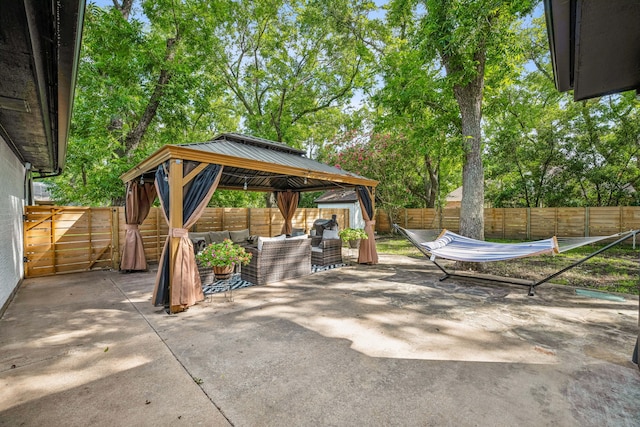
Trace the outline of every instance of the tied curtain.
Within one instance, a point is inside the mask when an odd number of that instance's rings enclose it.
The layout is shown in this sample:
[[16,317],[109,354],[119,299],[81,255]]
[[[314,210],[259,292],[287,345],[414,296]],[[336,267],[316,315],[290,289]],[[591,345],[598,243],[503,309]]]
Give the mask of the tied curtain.
[[359,250],[358,263],[365,264],[378,264],[378,256],[376,248],[374,232],[375,224],[374,216],[373,199],[370,191],[364,186],[357,186],[356,190],[361,208],[363,217],[365,224],[364,231],[368,234],[368,239],[361,240]]
[[[155,306],[164,305],[171,312],[181,311],[204,299],[201,281],[197,267],[192,243],[188,236],[188,229],[194,225],[200,217],[216,188],[222,175],[223,165],[210,164],[195,176],[193,180],[184,186],[182,207],[183,211],[183,228],[170,228],[160,259],[158,273],[152,301]],[[169,195],[171,190],[169,186],[168,175],[171,171],[167,171],[168,162],[157,168],[155,182],[162,208],[166,221],[170,226]],[[173,274],[171,278],[170,258],[171,236],[180,238],[178,249],[173,267]],[[184,161],[183,178],[200,163],[196,162]]]
[[142,238],[139,229],[139,225],[143,223],[149,212],[152,204],[156,196],[156,189],[153,182],[149,182],[141,184],[136,180],[132,180],[127,183],[126,188],[125,217],[125,238],[122,250],[120,269],[124,271],[141,270],[147,270],[147,264],[145,256]]
[[278,207],[285,220],[280,234],[290,235],[292,232],[292,219],[297,209],[300,197],[300,192],[285,191],[287,192],[275,192]]

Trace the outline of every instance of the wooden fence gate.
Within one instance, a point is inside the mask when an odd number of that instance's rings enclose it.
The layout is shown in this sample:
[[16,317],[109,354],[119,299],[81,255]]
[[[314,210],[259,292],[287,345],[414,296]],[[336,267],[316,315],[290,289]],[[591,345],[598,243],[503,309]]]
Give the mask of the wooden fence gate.
[[25,277],[35,277],[60,273],[88,271],[98,268],[111,268],[112,264],[113,248],[112,244],[114,215],[117,216],[117,209],[110,208],[26,206],[24,220],[24,255]]

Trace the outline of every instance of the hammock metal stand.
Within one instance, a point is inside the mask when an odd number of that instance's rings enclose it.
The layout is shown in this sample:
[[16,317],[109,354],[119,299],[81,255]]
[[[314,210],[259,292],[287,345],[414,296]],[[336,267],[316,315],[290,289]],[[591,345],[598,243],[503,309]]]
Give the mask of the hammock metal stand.
[[393,228],[408,240],[428,259],[439,269],[444,273],[444,276],[440,277],[438,281],[443,281],[451,277],[456,277],[477,280],[498,282],[529,287],[528,296],[535,296],[535,288],[540,285],[583,263],[595,256],[617,245],[631,237],[635,237],[640,231],[640,230],[634,230],[630,231],[618,239],[564,268],[548,276],[536,281],[530,281],[522,279],[514,279],[498,276],[488,276],[479,274],[461,273],[449,271],[436,261],[436,257],[432,254],[418,241],[412,236],[412,232],[393,223]]

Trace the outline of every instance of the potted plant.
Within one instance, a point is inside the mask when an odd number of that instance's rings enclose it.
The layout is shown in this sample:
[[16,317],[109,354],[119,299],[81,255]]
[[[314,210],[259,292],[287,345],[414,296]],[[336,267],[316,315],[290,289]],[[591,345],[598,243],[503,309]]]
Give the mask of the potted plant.
[[357,248],[359,245],[361,239],[368,239],[368,235],[363,229],[357,228],[358,229],[350,228],[342,229],[338,234],[342,241],[347,242],[351,248]]
[[212,267],[216,279],[221,280],[227,279],[232,275],[235,265],[246,265],[251,261],[252,254],[246,251],[245,248],[234,243],[229,239],[225,239],[223,242],[213,243],[207,246],[200,252],[196,256],[196,260],[204,267]]

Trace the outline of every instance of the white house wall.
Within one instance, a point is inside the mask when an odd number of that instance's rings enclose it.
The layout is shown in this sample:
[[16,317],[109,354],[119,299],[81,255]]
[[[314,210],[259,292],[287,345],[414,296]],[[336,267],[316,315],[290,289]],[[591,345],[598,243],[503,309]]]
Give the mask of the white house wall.
[[24,191],[25,168],[19,160],[10,149],[2,138],[0,138],[0,201],[0,235],[4,236],[0,240],[0,309],[4,306],[19,283],[23,276],[23,226],[22,219],[25,198]]
[[[363,228],[365,226],[359,202],[353,203],[318,203],[318,208],[335,209],[349,209],[350,213],[349,222],[350,220],[349,226],[352,228]],[[340,229],[344,229],[345,225],[339,223]]]

